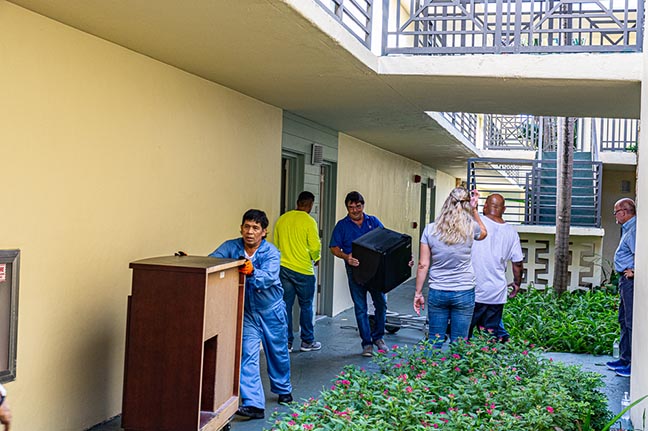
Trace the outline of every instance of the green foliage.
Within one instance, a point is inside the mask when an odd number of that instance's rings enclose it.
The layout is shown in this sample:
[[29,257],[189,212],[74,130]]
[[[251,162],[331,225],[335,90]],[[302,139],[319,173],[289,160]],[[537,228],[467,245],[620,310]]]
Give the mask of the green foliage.
[[576,291],[558,296],[552,289],[542,290],[531,289],[526,292],[522,292],[506,304],[504,311],[504,323],[512,338],[528,340],[550,351],[597,354],[611,354],[613,341],[619,337],[618,312],[618,297],[603,289],[597,289],[590,291]]
[[292,413],[277,416],[272,431],[336,430],[353,431],[383,430],[388,431],[431,430],[435,429],[459,431],[481,430],[536,431],[577,431],[589,423],[598,430],[612,417],[606,407],[606,398],[598,389],[602,384],[601,377],[595,373],[584,372],[578,367],[559,364],[543,358],[540,351],[527,342],[517,341],[501,344],[494,341],[491,337],[478,334],[469,342],[461,342],[451,345],[448,351],[435,350],[427,341],[413,347],[395,347],[389,352],[373,358],[381,371],[372,373],[349,365],[336,379],[331,388],[323,391],[320,398],[292,404]]

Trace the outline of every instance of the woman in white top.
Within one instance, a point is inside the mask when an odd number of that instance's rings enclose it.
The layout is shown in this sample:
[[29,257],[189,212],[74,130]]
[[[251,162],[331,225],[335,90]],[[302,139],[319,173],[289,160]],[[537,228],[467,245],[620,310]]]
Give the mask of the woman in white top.
[[429,286],[428,303],[429,337],[436,340],[434,346],[439,347],[443,344],[449,319],[451,323],[450,338],[452,343],[459,338],[467,339],[475,302],[475,278],[471,262],[471,249],[474,240],[483,240],[487,234],[486,228],[478,215],[478,205],[479,193],[474,189],[471,194],[464,187],[456,187],[450,194],[446,200],[438,217],[425,228],[421,240],[416,282],[416,289],[413,306],[418,315],[425,306],[425,300],[422,293],[424,281],[427,277]]

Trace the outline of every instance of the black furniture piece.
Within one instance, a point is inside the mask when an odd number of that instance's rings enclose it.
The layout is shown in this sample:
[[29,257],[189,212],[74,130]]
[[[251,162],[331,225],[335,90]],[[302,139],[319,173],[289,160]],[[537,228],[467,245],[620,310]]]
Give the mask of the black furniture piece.
[[355,282],[372,290],[379,290],[386,293],[399,285],[411,276],[411,268],[409,264],[412,257],[411,239],[409,235],[400,233],[384,228],[379,228],[368,233],[355,240],[352,244],[352,255],[360,262],[360,266],[352,268],[353,276]]

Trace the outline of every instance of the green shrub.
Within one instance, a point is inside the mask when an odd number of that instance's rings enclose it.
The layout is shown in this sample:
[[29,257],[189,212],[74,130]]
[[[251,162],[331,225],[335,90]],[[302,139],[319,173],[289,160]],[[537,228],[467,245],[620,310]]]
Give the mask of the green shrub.
[[380,371],[372,373],[352,366],[346,367],[334,382],[332,388],[323,391],[319,398],[293,404],[291,413],[278,416],[272,431],[336,430],[353,431],[383,430],[387,431],[430,430],[436,429],[458,431],[481,430],[534,431],[577,431],[590,420],[595,429],[600,429],[611,416],[606,407],[606,398],[598,389],[602,384],[600,375],[583,371],[578,367],[555,363],[542,357],[540,350],[526,342],[512,341],[503,345],[479,334],[469,342],[461,342],[451,345],[448,351],[434,350],[427,341],[413,347],[394,347],[391,351],[373,358]]
[[509,300],[504,309],[504,322],[511,338],[528,340],[550,351],[597,354],[611,354],[613,341],[619,337],[618,312],[618,296],[610,293],[603,289],[597,289],[590,291],[576,291],[558,296],[552,289],[542,290],[531,289],[518,295],[513,299]]

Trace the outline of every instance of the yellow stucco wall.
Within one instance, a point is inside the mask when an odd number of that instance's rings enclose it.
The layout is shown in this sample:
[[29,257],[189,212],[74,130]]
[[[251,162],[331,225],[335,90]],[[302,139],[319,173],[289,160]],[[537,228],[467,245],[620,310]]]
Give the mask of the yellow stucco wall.
[[279,211],[282,114],[281,110],[27,11],[0,0],[0,137],[3,189],[0,234],[0,248],[21,248],[21,261],[17,380],[7,385],[15,422],[14,431],[55,430],[80,430],[121,412],[121,402],[127,295],[130,291],[129,261],[152,256],[170,254],[179,249],[203,256],[224,240],[238,235],[241,213],[252,206],[266,210],[273,224]]
[[[634,169],[630,170],[613,170],[604,168],[601,201],[601,212],[602,226],[605,230],[605,235],[603,239],[603,255],[602,264],[606,274],[612,269],[615,251],[619,243],[621,227],[616,224],[615,217],[612,213],[615,202],[624,197],[629,197],[635,199],[636,193],[636,175]],[[629,181],[631,188],[630,192],[622,192],[621,181]]]
[[[648,152],[646,140],[641,138],[638,144],[637,165],[637,181],[636,186],[637,202],[637,237],[635,261],[635,266],[637,270],[635,277],[633,325],[632,363],[631,392],[631,397],[633,401],[648,394],[648,352],[648,345],[645,341],[645,336],[648,332],[648,318],[644,311],[648,305],[648,277],[648,271],[645,263],[648,261],[648,243],[644,240],[648,227]],[[641,95],[641,109],[640,130],[648,131],[648,86],[644,84],[648,81],[648,53],[644,48],[643,57],[643,71]],[[644,400],[642,403],[632,408],[631,413],[633,424],[638,428],[643,427],[643,416],[648,406],[648,400]],[[648,46],[648,33],[644,32],[643,47]]]
[[441,209],[445,201],[449,195],[452,190],[456,187],[456,178],[440,171],[437,171],[436,179],[437,189],[437,197],[435,207],[435,214],[438,215],[441,213]]
[[[347,193],[354,190],[359,191],[365,198],[365,212],[378,217],[387,228],[412,236],[414,252],[417,256],[418,228],[412,228],[412,222],[418,222],[420,207],[420,185],[413,182],[413,176],[421,173],[422,168],[420,163],[411,160],[378,148],[365,142],[344,134],[339,134],[337,199],[336,220],[346,217],[347,212],[344,206],[344,199]],[[340,259],[336,258],[333,315],[353,305],[349,293],[344,264]]]

